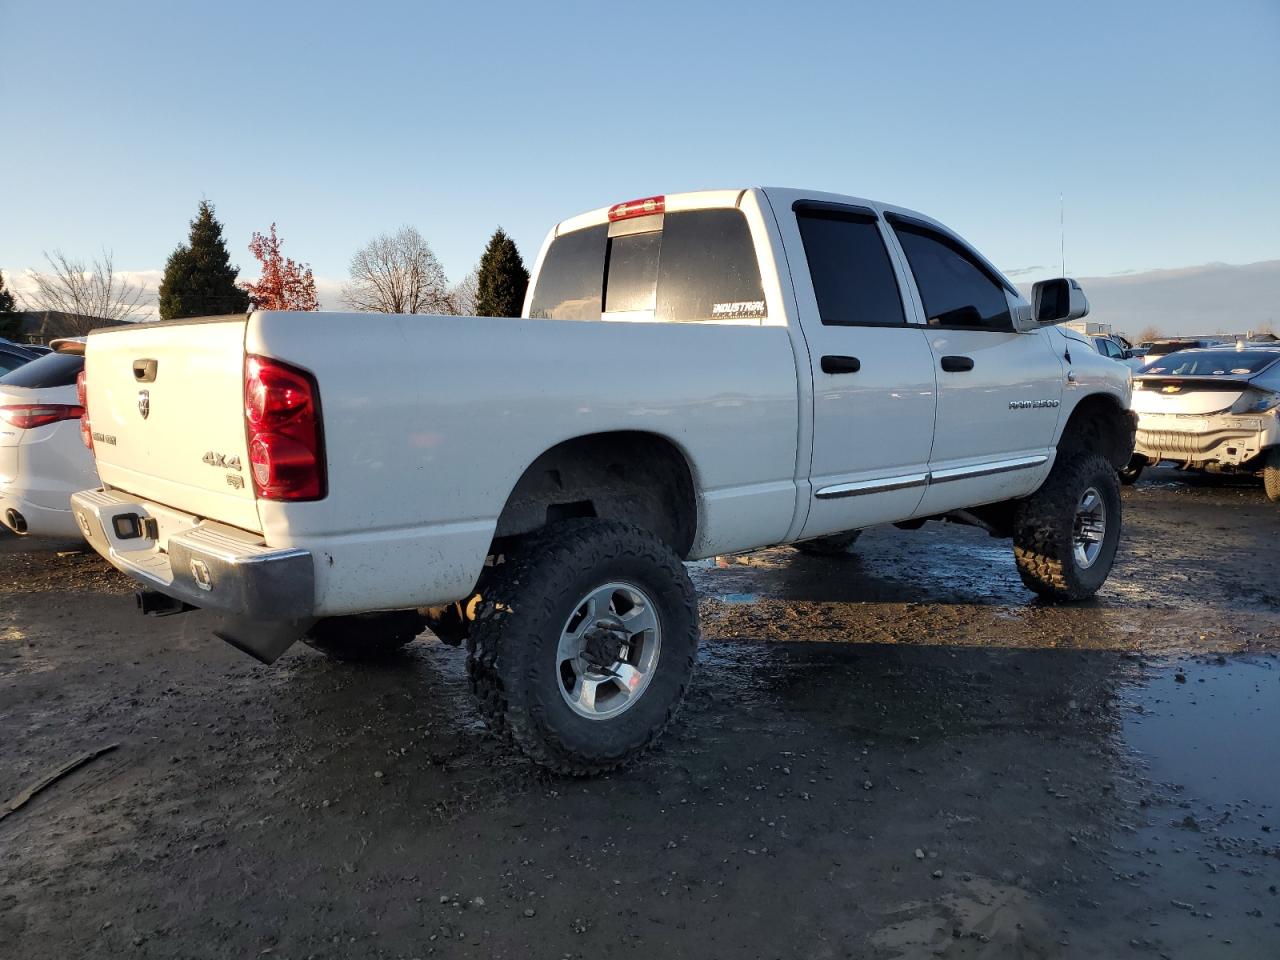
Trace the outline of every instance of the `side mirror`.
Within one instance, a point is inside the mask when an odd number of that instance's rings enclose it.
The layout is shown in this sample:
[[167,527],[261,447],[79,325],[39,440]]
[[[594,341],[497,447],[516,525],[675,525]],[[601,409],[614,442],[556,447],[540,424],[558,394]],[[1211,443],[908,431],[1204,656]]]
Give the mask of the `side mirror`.
[[1032,297],[1033,307],[1033,316],[1036,323],[1042,325],[1052,325],[1079,319],[1087,315],[1089,311],[1089,304],[1087,298],[1076,280],[1068,278],[1058,278],[1038,282],[1033,285]]

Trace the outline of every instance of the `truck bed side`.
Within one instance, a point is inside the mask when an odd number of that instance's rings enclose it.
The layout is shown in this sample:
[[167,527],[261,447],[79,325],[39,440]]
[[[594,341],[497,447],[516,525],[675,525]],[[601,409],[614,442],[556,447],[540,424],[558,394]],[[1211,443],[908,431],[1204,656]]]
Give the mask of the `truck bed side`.
[[251,318],[246,335],[246,352],[280,359],[311,372],[318,381],[328,464],[328,497],[313,503],[258,502],[264,536],[270,546],[298,546],[315,552],[319,614],[422,605],[459,599],[474,585],[508,496],[525,470],[540,454],[566,439],[617,431],[643,431],[668,439],[687,457],[697,495],[698,519],[692,558],[783,541],[796,513],[798,413],[796,366],[786,328],[652,323],[593,323],[524,319],[346,314],[260,313]]

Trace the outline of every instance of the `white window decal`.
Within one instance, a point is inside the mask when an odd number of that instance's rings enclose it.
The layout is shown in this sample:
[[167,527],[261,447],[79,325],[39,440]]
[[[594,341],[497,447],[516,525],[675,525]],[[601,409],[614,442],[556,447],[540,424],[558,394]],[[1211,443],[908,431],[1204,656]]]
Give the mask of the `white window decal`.
[[736,302],[721,302],[712,304],[712,317],[717,318],[725,317],[729,318],[760,317],[765,315],[765,303],[761,301],[738,301]]

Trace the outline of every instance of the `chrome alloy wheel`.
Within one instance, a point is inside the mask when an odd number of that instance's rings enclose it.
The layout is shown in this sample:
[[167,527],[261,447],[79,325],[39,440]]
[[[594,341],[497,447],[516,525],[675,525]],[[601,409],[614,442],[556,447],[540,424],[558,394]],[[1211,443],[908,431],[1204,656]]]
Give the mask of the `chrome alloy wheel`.
[[1080,569],[1088,569],[1097,559],[1101,552],[1106,530],[1106,507],[1096,487],[1089,487],[1082,494],[1077,506],[1073,523],[1073,550],[1076,563]]
[[658,662],[661,645],[661,626],[654,603],[642,590],[630,584],[615,582],[594,589],[579,601],[563,627],[557,650],[557,664],[561,695],[575,713],[592,720],[605,720],[618,716],[639,700],[652,679]]

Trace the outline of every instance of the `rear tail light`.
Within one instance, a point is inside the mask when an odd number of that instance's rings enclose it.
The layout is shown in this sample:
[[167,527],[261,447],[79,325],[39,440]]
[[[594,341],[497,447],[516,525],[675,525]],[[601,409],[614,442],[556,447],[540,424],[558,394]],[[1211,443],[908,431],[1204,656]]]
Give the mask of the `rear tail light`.
[[615,221],[636,217],[665,213],[665,196],[655,196],[616,204],[608,209],[608,220]]
[[80,421],[80,433],[83,444],[92,452],[94,448],[90,420],[88,413],[86,371],[82,368],[77,375],[76,382],[77,402],[81,410]]
[[67,420],[80,419],[84,414],[84,407],[64,404],[17,404],[0,406],[0,419],[19,429],[31,429]]
[[245,376],[245,412],[250,468],[256,495],[262,499],[282,501],[318,500],[325,496],[326,478],[320,424],[318,391],[314,379],[305,372],[273,359],[251,356],[247,360]]
[[1280,410],[1280,392],[1255,389],[1248,389],[1235,402],[1228,411],[1232,414],[1257,414]]

